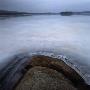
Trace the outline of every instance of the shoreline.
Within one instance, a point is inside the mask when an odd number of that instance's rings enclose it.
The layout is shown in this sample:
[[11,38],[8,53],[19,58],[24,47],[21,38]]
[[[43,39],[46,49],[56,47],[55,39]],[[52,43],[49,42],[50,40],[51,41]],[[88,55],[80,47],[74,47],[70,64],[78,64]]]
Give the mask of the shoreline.
[[0,17],[15,17],[28,16],[54,16],[52,15],[56,16],[57,15],[65,17],[78,16],[90,16],[90,14],[83,14],[77,15],[79,14],[67,15],[55,14],[28,14],[24,15],[0,15]]

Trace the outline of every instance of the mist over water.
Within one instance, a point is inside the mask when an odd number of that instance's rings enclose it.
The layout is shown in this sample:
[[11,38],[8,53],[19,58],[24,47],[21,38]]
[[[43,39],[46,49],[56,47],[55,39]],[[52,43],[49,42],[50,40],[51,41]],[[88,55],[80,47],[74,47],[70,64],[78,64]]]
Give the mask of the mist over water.
[[[7,58],[18,53],[29,52],[35,52],[39,51],[44,52],[52,52],[56,54],[59,54],[67,56],[71,62],[72,62],[80,69],[82,73],[84,73],[87,78],[87,80],[90,84],[90,70],[89,72],[90,64],[90,29],[90,20],[89,16],[75,16],[65,17],[57,15],[55,16],[51,15],[53,16],[35,16],[19,17],[9,18],[3,19],[1,17],[0,22],[0,67],[3,67],[3,63],[4,65],[7,61],[8,62],[6,58]],[[89,78],[89,82],[88,80]]]

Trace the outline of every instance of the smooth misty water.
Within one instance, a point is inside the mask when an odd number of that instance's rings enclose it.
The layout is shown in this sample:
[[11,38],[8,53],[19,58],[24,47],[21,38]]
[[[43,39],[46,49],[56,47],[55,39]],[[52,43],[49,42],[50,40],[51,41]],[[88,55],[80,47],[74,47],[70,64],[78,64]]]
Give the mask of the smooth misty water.
[[72,62],[79,68],[86,78],[86,80],[89,84],[90,82],[90,43],[90,17],[88,16],[73,16],[67,17],[59,16],[55,16],[51,15],[53,16],[34,16],[20,17],[4,18],[0,18],[0,67],[2,68],[6,62],[8,62],[6,58],[13,55],[17,53],[28,52],[35,52],[39,51],[44,52],[50,52],[67,56],[69,58],[70,62]]

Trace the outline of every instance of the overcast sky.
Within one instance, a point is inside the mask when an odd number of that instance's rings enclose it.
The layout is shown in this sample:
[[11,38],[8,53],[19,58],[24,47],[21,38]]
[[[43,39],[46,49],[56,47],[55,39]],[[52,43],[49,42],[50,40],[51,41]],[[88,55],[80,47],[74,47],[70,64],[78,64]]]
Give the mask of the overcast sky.
[[68,10],[74,10],[78,11],[85,10],[89,10],[90,12],[90,0],[0,0],[0,9],[15,10],[22,11],[37,12],[58,12]]

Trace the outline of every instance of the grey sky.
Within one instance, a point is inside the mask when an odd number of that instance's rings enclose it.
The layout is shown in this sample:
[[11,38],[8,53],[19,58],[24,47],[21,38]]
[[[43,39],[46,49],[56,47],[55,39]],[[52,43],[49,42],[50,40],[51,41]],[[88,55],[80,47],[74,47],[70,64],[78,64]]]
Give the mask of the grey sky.
[[82,10],[90,10],[90,0],[0,0],[0,9],[14,10],[23,11],[38,12],[57,12],[67,10],[77,10],[75,11],[79,10],[77,11]]

